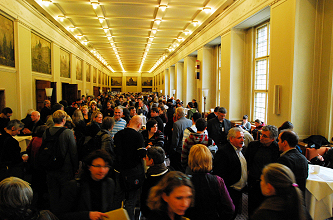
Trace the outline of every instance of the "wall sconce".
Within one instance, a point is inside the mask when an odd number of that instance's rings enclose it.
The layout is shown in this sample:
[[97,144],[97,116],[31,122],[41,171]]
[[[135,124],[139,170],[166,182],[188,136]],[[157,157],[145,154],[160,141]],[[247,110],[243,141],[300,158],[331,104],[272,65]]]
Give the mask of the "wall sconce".
[[45,88],[46,95],[48,98],[49,100],[52,96],[53,88]]
[[202,89],[202,94],[204,98],[204,117],[204,119],[206,114],[205,113],[206,113],[205,110],[206,103],[206,99],[208,95],[209,89]]

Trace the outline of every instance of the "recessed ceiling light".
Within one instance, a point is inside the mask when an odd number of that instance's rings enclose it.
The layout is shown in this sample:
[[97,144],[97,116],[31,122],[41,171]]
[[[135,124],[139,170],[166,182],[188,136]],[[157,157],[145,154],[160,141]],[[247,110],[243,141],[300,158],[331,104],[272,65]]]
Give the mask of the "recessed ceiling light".
[[211,8],[209,7],[204,7],[203,10],[205,13],[209,13],[211,10]]
[[100,17],[98,18],[100,23],[104,23],[102,22],[106,19],[102,17]]
[[160,5],[159,8],[163,11],[165,11],[167,7],[167,5]]
[[199,22],[197,21],[192,21],[192,24],[195,26],[197,26]]
[[105,33],[107,33],[109,29],[107,28],[103,28]]
[[154,34],[156,34],[157,30],[158,29],[153,29],[150,31]]
[[99,7],[99,2],[91,2],[92,5],[94,9],[97,9],[98,5]]
[[161,21],[162,20],[158,19],[153,20],[159,25],[161,22]]
[[47,7],[53,2],[50,0],[43,0],[42,3]]

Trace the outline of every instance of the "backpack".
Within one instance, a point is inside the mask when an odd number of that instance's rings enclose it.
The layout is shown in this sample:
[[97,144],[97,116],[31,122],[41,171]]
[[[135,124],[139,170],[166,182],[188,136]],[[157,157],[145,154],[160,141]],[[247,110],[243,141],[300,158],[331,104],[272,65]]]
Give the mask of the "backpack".
[[45,131],[46,133],[46,137],[42,142],[42,144],[37,153],[36,158],[37,164],[42,168],[48,171],[58,170],[58,169],[62,168],[63,164],[64,164],[65,158],[68,152],[68,149],[64,157],[62,154],[59,145],[59,137],[62,132],[67,129],[64,127],[62,127],[53,135],[50,134],[49,128]]
[[98,135],[97,134],[93,137],[89,136],[86,136],[85,138],[84,145],[83,143],[81,151],[82,159],[83,159],[92,152],[96,150],[101,149],[102,137],[104,135],[108,133],[106,132],[101,130],[102,134]]

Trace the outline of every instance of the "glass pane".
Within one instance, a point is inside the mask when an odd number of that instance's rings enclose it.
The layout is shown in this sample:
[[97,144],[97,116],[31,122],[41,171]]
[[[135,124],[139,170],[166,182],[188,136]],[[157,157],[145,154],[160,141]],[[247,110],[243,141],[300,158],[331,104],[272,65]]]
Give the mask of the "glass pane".
[[260,57],[268,55],[267,54],[267,45],[268,41],[267,37],[267,25],[265,25],[257,29],[256,42],[256,58]]
[[255,75],[255,90],[268,90],[266,89],[266,85],[267,75],[266,77],[267,71],[267,60],[265,59],[257,61],[256,60]]
[[266,111],[266,93],[255,93],[254,104],[254,120],[256,119],[260,119],[261,121],[265,121]]

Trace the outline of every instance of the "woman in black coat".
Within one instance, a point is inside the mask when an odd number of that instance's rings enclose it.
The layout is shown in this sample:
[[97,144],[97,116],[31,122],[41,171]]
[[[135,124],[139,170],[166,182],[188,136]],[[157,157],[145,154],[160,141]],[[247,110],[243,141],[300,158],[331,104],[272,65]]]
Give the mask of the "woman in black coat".
[[115,183],[112,179],[107,177],[107,175],[111,167],[112,160],[109,154],[104,150],[97,150],[88,155],[88,157],[84,160],[83,171],[80,179],[70,181],[67,187],[65,188],[62,199],[60,213],[58,215],[60,219],[69,220],[75,219],[86,220],[93,220],[100,219],[104,216],[107,217],[106,212],[113,210],[113,201],[114,197]]

